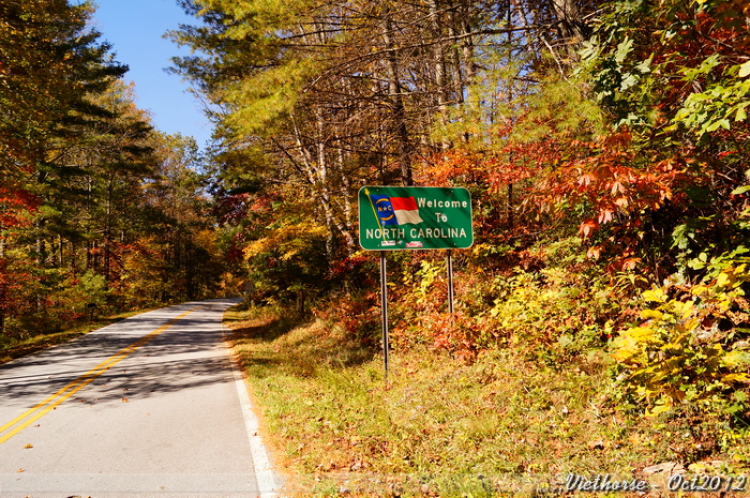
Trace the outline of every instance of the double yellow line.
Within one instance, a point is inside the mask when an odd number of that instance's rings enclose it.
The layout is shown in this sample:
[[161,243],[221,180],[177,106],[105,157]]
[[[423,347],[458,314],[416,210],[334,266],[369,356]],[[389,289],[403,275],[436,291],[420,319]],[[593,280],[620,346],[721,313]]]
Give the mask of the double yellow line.
[[30,425],[65,401],[123,359],[158,335],[165,331],[184,317],[202,307],[203,305],[191,309],[170,320],[166,324],[143,337],[134,343],[120,351],[77,379],[11,421],[0,427],[0,444],[4,443]]

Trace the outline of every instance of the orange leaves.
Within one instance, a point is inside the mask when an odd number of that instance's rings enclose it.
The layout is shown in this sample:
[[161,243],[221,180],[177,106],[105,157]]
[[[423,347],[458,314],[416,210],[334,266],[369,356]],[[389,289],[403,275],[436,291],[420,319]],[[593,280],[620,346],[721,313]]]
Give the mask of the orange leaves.
[[623,196],[624,197],[619,197],[614,200],[615,205],[624,210],[627,210],[630,204],[628,198]]
[[562,219],[570,217],[572,208],[577,209],[582,219],[578,223],[578,235],[594,244],[588,249],[587,256],[591,259],[607,258],[607,267],[612,271],[633,270],[642,263],[640,256],[648,232],[663,229],[653,224],[664,206],[670,205],[679,211],[687,206],[688,199],[684,192],[701,181],[700,172],[696,172],[695,165],[688,165],[686,160],[677,155],[652,158],[662,151],[648,153],[634,146],[632,137],[626,131],[575,145],[575,154],[552,170],[545,170],[533,191],[533,199],[549,212],[556,213]]
[[578,181],[579,186],[580,186],[584,188],[588,187],[591,183],[596,181],[597,177],[592,173],[586,173],[581,175]]
[[599,224],[605,224],[611,222],[613,219],[613,211],[612,211],[608,209],[602,209],[599,213],[599,219],[598,217]]
[[625,186],[619,181],[614,181],[612,184],[611,191],[611,195],[614,196],[618,194],[618,192],[623,194],[627,192],[627,190]]
[[26,225],[28,222],[23,213],[34,212],[40,203],[38,197],[24,189],[18,188],[11,188],[7,186],[0,186],[0,225],[7,228]]
[[537,153],[533,146],[527,146],[523,149],[513,146],[509,146],[499,151],[477,151],[466,149],[453,149],[439,154],[428,164],[423,165],[417,169],[416,178],[417,182],[425,185],[442,186],[471,183],[480,183],[488,186],[490,194],[496,194],[510,184],[517,183],[532,177],[543,166],[542,155]]
[[594,220],[587,220],[583,223],[582,223],[579,229],[579,234],[586,238],[590,237],[595,231],[599,229],[599,223]]
[[679,158],[672,158],[645,165],[638,151],[625,149],[631,144],[632,138],[625,132],[594,141],[582,151],[589,151],[583,157],[570,161],[552,173],[543,183],[543,190],[536,193],[538,199],[543,203],[559,204],[565,206],[573,204],[588,206],[586,218],[579,228],[579,234],[585,238],[590,238],[603,226],[615,223],[626,224],[650,211],[657,211],[668,202],[673,201],[675,188],[686,180],[684,162]]

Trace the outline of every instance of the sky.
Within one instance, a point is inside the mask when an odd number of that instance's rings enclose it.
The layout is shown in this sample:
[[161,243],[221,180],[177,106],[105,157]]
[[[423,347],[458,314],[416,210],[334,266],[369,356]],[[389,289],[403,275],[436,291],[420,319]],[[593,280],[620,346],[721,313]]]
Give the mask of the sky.
[[118,62],[128,65],[130,69],[124,78],[126,82],[135,82],[136,104],[139,108],[150,112],[154,126],[162,132],[194,137],[200,147],[204,148],[211,135],[211,125],[204,116],[199,101],[188,92],[189,84],[178,75],[166,73],[164,69],[171,65],[170,59],[175,56],[188,55],[190,49],[177,47],[175,43],[163,38],[164,32],[178,28],[180,24],[197,24],[197,20],[184,13],[175,0],[95,0],[97,7],[94,17],[94,26],[102,35],[100,40],[109,42]]

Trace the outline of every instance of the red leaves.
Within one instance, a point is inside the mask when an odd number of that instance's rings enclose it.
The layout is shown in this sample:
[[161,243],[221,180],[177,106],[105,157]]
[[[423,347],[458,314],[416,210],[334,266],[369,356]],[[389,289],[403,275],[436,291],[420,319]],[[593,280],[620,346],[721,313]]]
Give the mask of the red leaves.
[[7,186],[0,186],[0,225],[6,228],[20,226],[25,226],[28,222],[24,214],[36,211],[39,204],[39,198],[24,189],[18,188],[11,188]]
[[594,220],[587,220],[583,223],[582,223],[579,229],[579,234],[586,238],[590,237],[595,231],[599,229],[599,223]]

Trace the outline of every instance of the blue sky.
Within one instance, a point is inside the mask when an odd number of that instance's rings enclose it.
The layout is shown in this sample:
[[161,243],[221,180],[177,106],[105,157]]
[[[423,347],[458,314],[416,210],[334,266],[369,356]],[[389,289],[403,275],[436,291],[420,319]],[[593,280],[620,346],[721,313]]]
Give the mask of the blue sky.
[[118,62],[129,65],[130,70],[125,76],[125,80],[135,82],[136,102],[139,108],[150,111],[154,126],[161,131],[172,134],[179,133],[194,137],[201,149],[210,138],[211,126],[204,116],[199,101],[186,91],[190,84],[181,80],[180,76],[166,73],[164,69],[170,66],[170,57],[189,54],[188,48],[179,49],[176,44],[162,37],[166,31],[178,28],[179,24],[197,24],[197,20],[185,14],[174,0],[95,0],[97,5],[95,16],[95,28],[102,33],[101,39],[111,43]]

